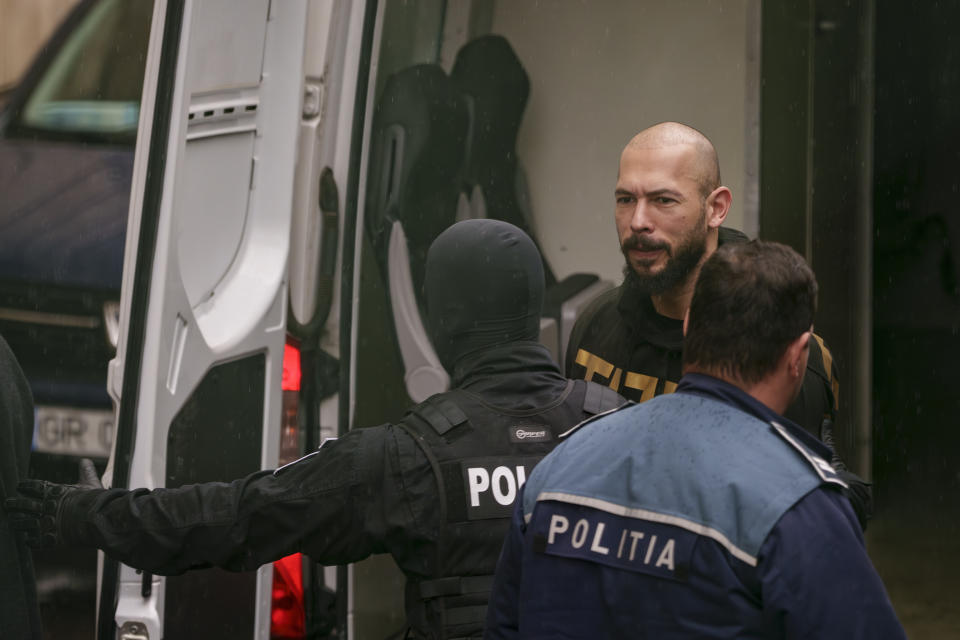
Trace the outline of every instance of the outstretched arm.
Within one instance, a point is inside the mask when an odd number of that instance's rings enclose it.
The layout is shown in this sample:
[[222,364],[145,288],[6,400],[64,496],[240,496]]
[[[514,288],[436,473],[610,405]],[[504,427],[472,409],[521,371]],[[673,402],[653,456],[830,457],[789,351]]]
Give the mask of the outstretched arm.
[[319,562],[347,563],[382,550],[375,525],[377,505],[370,502],[379,493],[366,490],[372,478],[384,475],[384,428],[360,429],[279,471],[261,471],[229,483],[206,483],[171,489],[146,490],[98,489],[60,485],[34,480],[23,483],[20,497],[6,500],[5,506],[34,545],[95,546],[128,565],[163,575],[176,575],[189,569],[216,566],[231,570],[250,570],[296,551],[303,551]]

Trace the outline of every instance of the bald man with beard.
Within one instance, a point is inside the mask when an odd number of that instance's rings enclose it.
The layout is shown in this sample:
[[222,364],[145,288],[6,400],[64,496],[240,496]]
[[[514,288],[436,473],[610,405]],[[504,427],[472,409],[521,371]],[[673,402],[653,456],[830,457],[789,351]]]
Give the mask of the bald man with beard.
[[[676,122],[664,122],[645,129],[632,138],[621,153],[615,193],[615,220],[620,246],[625,258],[623,285],[601,295],[586,308],[574,326],[566,352],[565,372],[570,378],[582,378],[606,385],[637,403],[674,391],[681,377],[682,319],[689,305],[702,263],[723,243],[748,241],[744,233],[723,227],[733,198],[729,188],[722,185],[717,152],[709,139],[696,129]],[[802,390],[783,415],[832,447],[839,388],[831,353],[818,335],[810,337],[810,353]],[[873,511],[869,485],[848,471],[836,454],[832,461],[850,485],[849,497],[863,529]]]

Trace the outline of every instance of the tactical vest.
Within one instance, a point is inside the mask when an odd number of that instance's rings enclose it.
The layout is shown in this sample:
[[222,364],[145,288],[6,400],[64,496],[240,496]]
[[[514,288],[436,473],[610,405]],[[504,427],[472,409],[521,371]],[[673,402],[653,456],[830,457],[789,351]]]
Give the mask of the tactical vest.
[[591,382],[570,380],[562,396],[550,406],[533,411],[515,411],[493,407],[468,391],[456,390],[434,396],[411,409],[400,424],[423,449],[433,469],[438,487],[438,506],[443,524],[437,543],[437,555],[433,564],[433,580],[408,581],[406,599],[408,619],[416,629],[429,629],[430,637],[450,639],[481,636],[493,574],[518,492],[535,465],[558,444],[560,435],[585,419],[620,406],[625,401],[611,389]]

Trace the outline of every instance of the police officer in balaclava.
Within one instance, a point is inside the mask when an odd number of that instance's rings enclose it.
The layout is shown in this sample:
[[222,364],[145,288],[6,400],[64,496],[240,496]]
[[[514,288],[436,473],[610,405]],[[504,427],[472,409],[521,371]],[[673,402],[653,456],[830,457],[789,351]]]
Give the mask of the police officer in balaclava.
[[486,219],[459,222],[440,234],[430,247],[426,267],[428,323],[440,359],[451,375],[454,388],[418,404],[396,423],[354,430],[296,462],[276,470],[263,470],[231,483],[211,483],[176,489],[93,489],[32,480],[20,484],[20,496],[4,502],[13,522],[33,546],[63,545],[97,547],[127,565],[164,576],[211,565],[237,571],[250,570],[299,550],[321,564],[336,565],[358,561],[372,554],[390,553],[407,577],[406,604],[411,637],[424,638],[480,637],[489,589],[515,495],[536,462],[555,445],[560,434],[591,415],[620,405],[622,398],[604,386],[565,379],[538,338],[543,285],[542,261],[532,241],[517,226]]
[[428,253],[425,274],[425,290],[428,312],[428,327],[433,345],[442,363],[454,379],[453,385],[458,386],[457,365],[466,366],[465,362],[488,349],[501,347],[518,342],[535,343],[538,339],[544,287],[542,260],[531,240],[517,227],[501,221],[481,219],[465,221],[451,226],[434,241]]

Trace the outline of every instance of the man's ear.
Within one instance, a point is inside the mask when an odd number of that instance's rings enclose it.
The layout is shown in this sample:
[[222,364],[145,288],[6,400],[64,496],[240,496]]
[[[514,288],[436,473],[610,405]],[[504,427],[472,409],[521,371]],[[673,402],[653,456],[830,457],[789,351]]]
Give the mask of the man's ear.
[[707,224],[709,228],[719,228],[724,221],[729,211],[732,201],[732,194],[728,187],[720,186],[715,189],[706,199]]
[[689,306],[684,313],[683,321],[682,326],[682,332],[684,337],[686,336],[688,327],[690,310]]
[[792,376],[802,376],[805,372],[805,360],[803,356],[806,354],[809,348],[809,341],[813,331],[806,331],[788,345],[785,355],[785,361]]

